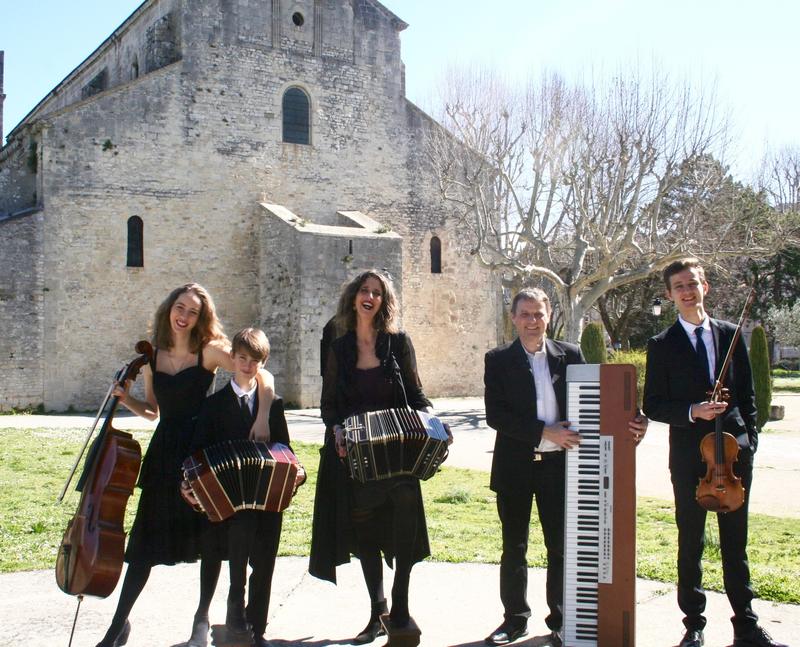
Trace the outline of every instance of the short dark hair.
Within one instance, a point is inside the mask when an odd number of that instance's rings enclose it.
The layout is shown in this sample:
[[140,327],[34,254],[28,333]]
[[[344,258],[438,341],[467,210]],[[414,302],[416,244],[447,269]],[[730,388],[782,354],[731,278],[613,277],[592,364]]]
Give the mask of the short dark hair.
[[512,315],[516,314],[517,305],[519,301],[524,300],[538,301],[545,304],[549,316],[553,310],[548,295],[540,288],[532,288],[528,287],[522,289],[514,296],[511,307],[511,313]]
[[663,271],[662,277],[667,291],[671,290],[671,286],[670,281],[672,276],[685,270],[697,268],[699,277],[705,282],[705,273],[700,261],[700,260],[694,257],[686,257],[675,261],[668,265]]
[[234,354],[241,352],[248,354],[252,358],[262,362],[268,358],[270,353],[270,344],[268,338],[262,330],[251,327],[247,327],[237,332],[233,338],[231,352]]

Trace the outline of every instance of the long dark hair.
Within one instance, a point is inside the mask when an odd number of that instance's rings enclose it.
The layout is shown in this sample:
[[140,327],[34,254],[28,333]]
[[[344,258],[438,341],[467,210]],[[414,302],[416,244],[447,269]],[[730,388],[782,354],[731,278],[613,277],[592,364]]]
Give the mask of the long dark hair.
[[357,276],[344,287],[339,300],[336,317],[337,326],[345,330],[355,330],[356,324],[356,313],[354,308],[356,296],[361,287],[368,278],[375,278],[381,285],[383,294],[380,307],[373,320],[373,324],[376,330],[387,333],[395,333],[400,331],[396,321],[399,310],[398,301],[391,282],[386,275],[375,269],[371,269],[363,272]]

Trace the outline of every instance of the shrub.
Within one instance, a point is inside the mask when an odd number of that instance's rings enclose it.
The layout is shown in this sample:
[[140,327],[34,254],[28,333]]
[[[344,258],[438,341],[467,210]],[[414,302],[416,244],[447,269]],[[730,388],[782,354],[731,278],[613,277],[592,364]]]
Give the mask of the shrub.
[[587,363],[594,364],[602,364],[608,361],[602,326],[598,323],[590,323],[584,329],[581,336],[580,346]]
[[762,326],[756,326],[752,332],[750,348],[750,361],[752,370],[757,412],[757,426],[760,430],[769,419],[772,390],[772,382],[768,346],[765,332]]

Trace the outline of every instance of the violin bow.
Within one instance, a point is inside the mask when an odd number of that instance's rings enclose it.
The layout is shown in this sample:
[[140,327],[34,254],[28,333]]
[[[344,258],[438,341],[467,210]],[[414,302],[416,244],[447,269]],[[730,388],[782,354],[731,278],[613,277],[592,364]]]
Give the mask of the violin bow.
[[711,401],[717,402],[720,396],[723,388],[722,381],[732,358],[733,353],[741,335],[742,328],[746,320],[755,297],[755,287],[751,287],[747,297],[739,319],[737,325],[735,333],[727,352],[713,389],[711,397]]

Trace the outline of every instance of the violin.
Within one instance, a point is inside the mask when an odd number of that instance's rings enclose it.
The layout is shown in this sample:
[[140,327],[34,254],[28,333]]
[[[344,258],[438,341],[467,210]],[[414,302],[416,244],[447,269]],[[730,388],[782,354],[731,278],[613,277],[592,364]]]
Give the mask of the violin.
[[[722,513],[732,512],[740,508],[744,503],[745,491],[740,478],[733,473],[733,464],[738,461],[739,446],[735,437],[731,434],[723,431],[722,415],[717,415],[714,420],[715,424],[715,431],[707,434],[701,441],[700,446],[701,457],[708,467],[705,476],[701,478],[696,490],[696,498],[699,505],[708,511]],[[731,343],[713,389],[709,394],[709,401],[714,402],[726,402],[730,399],[728,389],[723,386],[723,381],[726,374],[736,346],[740,338],[741,330],[755,295],[755,289],[751,288]]]
[[[101,416],[106,411],[105,420],[86,460],[81,478],[76,489],[82,492],[76,513],[68,523],[58,552],[55,569],[58,586],[66,593],[79,596],[88,595],[104,598],[112,593],[118,581],[123,565],[125,534],[123,524],[127,501],[133,492],[141,462],[141,447],[131,434],[114,429],[111,423],[119,401],[119,396],[110,397],[114,387],[112,383],[59,497],[61,502]],[[140,355],[119,370],[114,381],[123,384],[128,380],[135,380],[141,368],[152,360],[153,350],[149,341],[139,341],[135,348]]]

